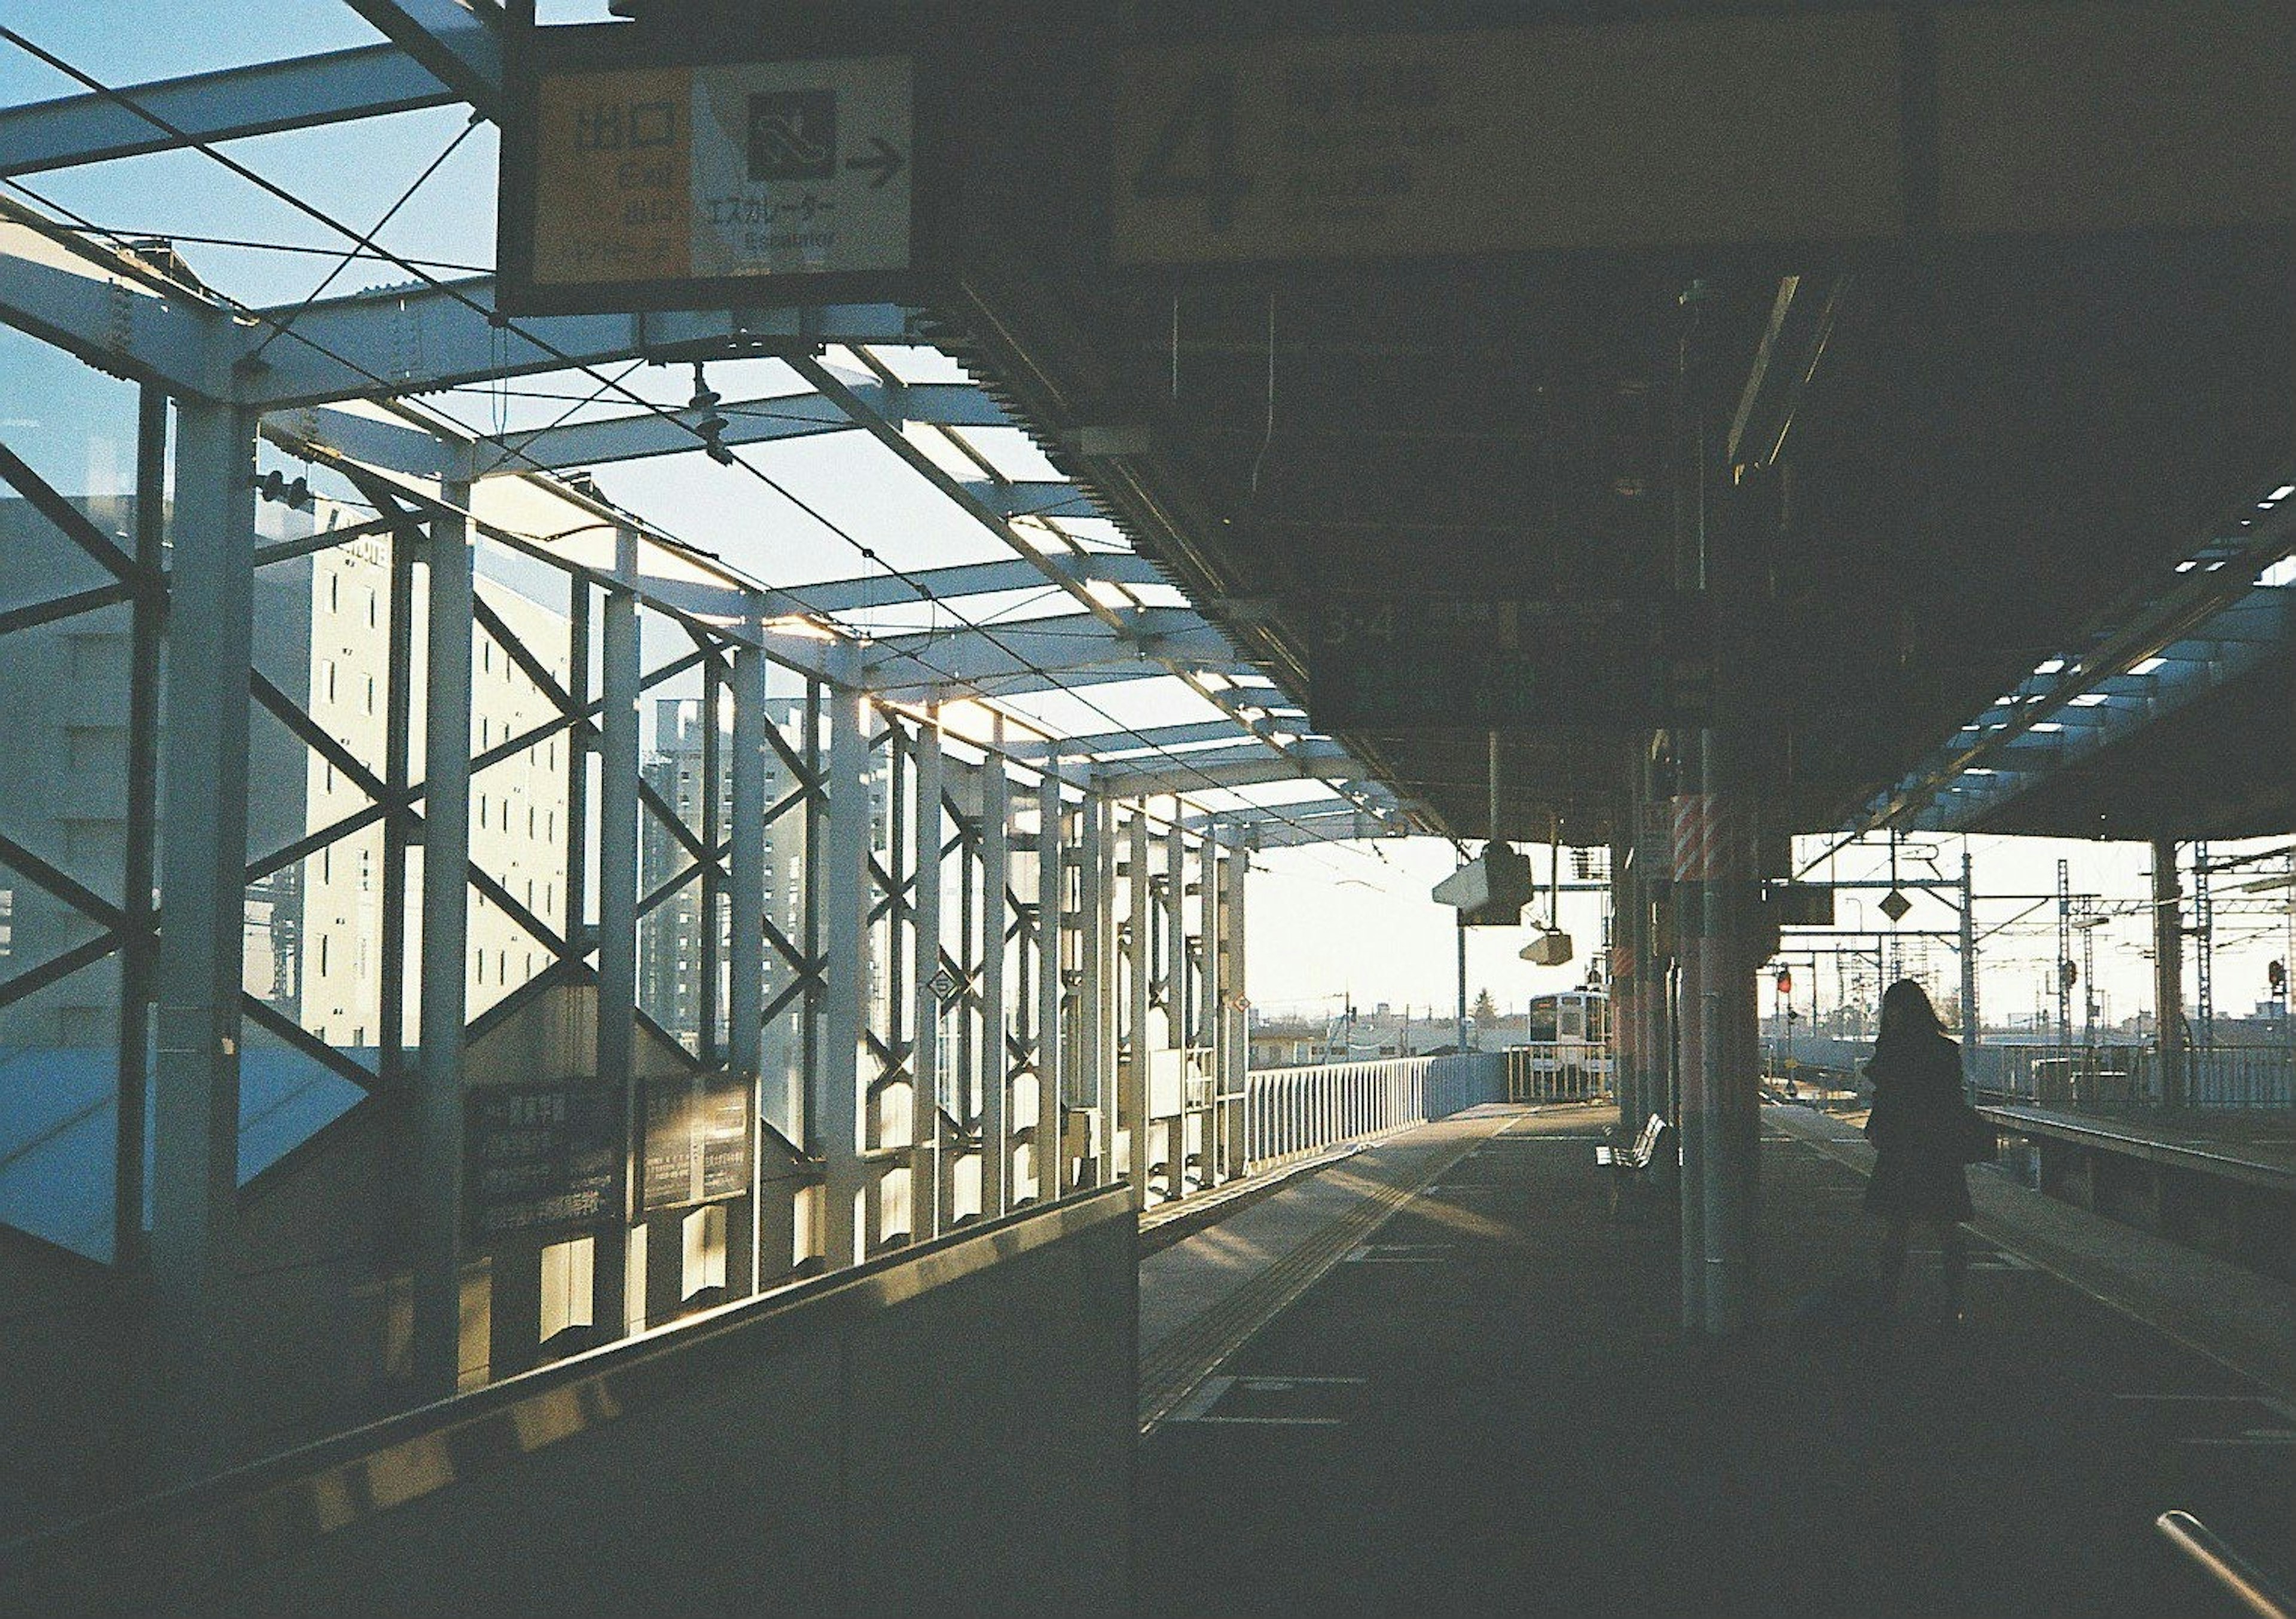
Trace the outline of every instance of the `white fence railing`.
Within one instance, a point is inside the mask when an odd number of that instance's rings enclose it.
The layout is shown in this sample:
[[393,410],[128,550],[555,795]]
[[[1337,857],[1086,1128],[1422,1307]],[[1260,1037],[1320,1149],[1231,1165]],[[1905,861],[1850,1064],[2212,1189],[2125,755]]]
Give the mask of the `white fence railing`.
[[1505,1095],[1503,1054],[1493,1052],[1251,1070],[1246,1078],[1245,1136],[1247,1160],[1255,1169],[1350,1140],[1446,1116]]
[[[2164,1103],[2159,1055],[2153,1048],[2131,1044],[2087,1047],[1988,1044],[1964,1054],[1967,1069],[1980,1097],[2054,1108],[2112,1109],[2161,1107]],[[2187,1106],[2204,1108],[2278,1108],[2296,1106],[2296,1052],[2272,1047],[2221,1047],[2185,1052]]]

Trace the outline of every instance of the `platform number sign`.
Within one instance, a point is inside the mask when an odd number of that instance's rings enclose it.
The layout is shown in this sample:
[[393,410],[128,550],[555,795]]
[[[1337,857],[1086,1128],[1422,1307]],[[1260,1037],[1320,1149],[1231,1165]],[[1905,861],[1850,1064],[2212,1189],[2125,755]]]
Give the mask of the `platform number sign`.
[[1224,70],[1199,74],[1158,132],[1132,176],[1131,186],[1136,197],[1157,202],[1201,199],[1205,226],[1215,232],[1226,232],[1234,227],[1237,203],[1251,191],[1251,182],[1238,168],[1235,74]]

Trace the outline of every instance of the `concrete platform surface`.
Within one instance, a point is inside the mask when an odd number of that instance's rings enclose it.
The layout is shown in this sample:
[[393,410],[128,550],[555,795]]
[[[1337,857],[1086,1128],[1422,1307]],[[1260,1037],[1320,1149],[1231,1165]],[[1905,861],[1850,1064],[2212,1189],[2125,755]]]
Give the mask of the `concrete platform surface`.
[[[1603,1109],[1550,1108],[1483,1128],[1390,1214],[1185,1394],[1144,1442],[1136,1580],[1142,1611],[1173,1614],[2195,1615],[2215,1611],[2150,1533],[2157,1512],[2184,1507],[2285,1577],[2296,1563],[2296,1402],[1996,1242],[1981,1244],[1965,1326],[1871,1322],[1833,1302],[1866,1266],[1876,1237],[1846,1144],[1791,1133],[1766,1109],[1759,1330],[1723,1347],[1680,1333],[1674,1235],[1667,1211],[1617,1221],[1591,1153]],[[1935,1304],[1934,1255],[1916,1251],[1909,1312]],[[1250,1212],[1274,1220],[1296,1187]],[[1981,1231],[1998,1199],[1980,1186]],[[1440,1125],[1456,1149],[1467,1122]]]

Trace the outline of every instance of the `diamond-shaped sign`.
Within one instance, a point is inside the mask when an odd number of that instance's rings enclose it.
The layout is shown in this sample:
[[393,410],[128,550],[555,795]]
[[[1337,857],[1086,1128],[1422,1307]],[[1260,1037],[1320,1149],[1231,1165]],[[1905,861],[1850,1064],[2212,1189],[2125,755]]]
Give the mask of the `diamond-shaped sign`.
[[957,998],[961,989],[960,980],[944,966],[937,970],[927,981],[927,985],[943,1005],[950,1004]]
[[1909,900],[1901,890],[1894,888],[1879,903],[1879,908],[1893,924],[1900,921],[1912,907]]

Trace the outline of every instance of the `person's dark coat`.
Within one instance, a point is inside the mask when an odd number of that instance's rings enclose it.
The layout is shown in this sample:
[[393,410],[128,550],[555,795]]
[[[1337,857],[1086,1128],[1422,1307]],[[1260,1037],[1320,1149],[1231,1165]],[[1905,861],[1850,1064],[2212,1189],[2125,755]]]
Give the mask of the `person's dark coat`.
[[1942,1034],[1931,1033],[1882,1043],[1866,1071],[1875,1085],[1875,1098],[1865,1132],[1877,1150],[1877,1162],[1866,1192],[1865,1207],[1872,1213],[1941,1222],[1967,1221],[1973,1213],[1963,1166],[1972,1114],[1963,1092],[1963,1075],[1959,1045]]

